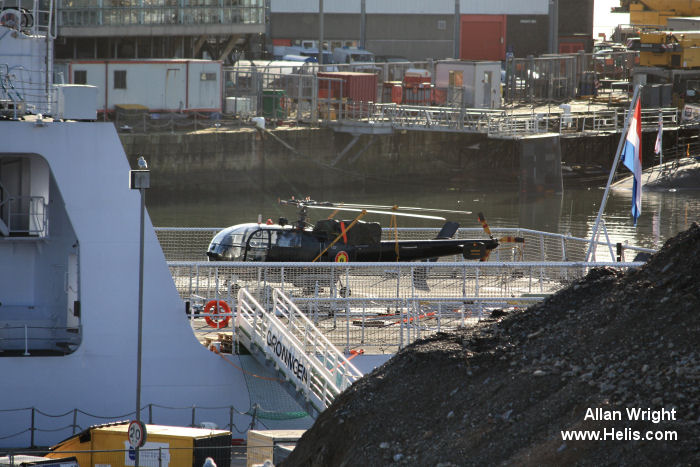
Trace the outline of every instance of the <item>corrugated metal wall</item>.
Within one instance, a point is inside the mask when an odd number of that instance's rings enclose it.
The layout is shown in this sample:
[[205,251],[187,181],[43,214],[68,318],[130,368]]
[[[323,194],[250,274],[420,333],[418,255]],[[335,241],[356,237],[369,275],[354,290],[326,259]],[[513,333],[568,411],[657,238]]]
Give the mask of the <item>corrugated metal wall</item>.
[[[549,0],[460,0],[460,14],[547,14]],[[455,4],[454,0],[433,0],[429,2],[422,0],[366,0],[365,7],[367,14],[454,14]],[[292,2],[288,0],[271,0],[271,13],[318,13],[319,7],[319,0],[296,0]],[[359,13],[361,8],[361,0],[324,0],[324,13]]]
[[[365,46],[377,55],[405,57],[410,60],[453,58],[455,6],[454,0],[366,0]],[[506,51],[513,51],[517,57],[547,53],[549,28],[549,0],[460,0],[460,58],[470,59],[504,60]],[[319,38],[318,0],[271,0],[271,38],[297,40]],[[361,0],[324,0],[324,39],[328,41],[360,40]],[[559,34],[565,36],[584,34],[592,35],[593,0],[559,0]]]

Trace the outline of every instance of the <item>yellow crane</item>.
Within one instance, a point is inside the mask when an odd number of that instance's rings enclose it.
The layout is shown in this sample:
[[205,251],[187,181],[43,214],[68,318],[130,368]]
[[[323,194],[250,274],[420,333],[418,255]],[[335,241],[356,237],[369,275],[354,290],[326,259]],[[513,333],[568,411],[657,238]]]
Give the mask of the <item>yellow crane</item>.
[[700,31],[648,31],[640,33],[640,57],[639,62],[640,66],[651,66],[679,69],[700,68]]
[[630,24],[641,26],[658,26],[663,27],[667,25],[667,19],[670,17],[686,17],[700,16],[700,0],[620,0],[620,7],[612,10],[616,12],[630,13]]

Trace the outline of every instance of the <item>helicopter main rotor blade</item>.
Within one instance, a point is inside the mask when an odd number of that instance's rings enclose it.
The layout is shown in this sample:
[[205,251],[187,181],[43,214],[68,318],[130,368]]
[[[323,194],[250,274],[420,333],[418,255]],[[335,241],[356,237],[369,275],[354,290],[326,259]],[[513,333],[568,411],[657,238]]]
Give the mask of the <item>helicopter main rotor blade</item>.
[[468,215],[473,213],[470,211],[452,210],[416,207],[402,206],[377,205],[344,203],[334,203],[335,206],[342,207],[376,209],[395,212],[403,210],[410,211],[441,212],[446,213],[461,214]]
[[[398,212],[392,211],[386,211],[366,209],[364,210],[368,213],[399,216],[425,219],[438,220],[444,221],[447,220],[443,217],[425,215],[405,213]],[[364,209],[354,208],[350,208],[342,206],[329,206],[307,205],[308,208],[313,209],[338,210],[353,212],[362,212]]]

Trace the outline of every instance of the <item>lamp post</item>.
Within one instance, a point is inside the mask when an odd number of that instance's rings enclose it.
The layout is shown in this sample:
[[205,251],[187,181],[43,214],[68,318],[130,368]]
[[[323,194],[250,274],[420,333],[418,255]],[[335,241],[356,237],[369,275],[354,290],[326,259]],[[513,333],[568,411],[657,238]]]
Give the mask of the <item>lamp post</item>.
[[324,63],[322,50],[324,38],[324,7],[323,0],[319,0],[319,39],[318,52],[319,50],[318,59],[318,64],[321,65]]
[[[141,155],[137,162],[139,169],[130,171],[130,189],[140,190],[140,231],[139,254],[139,279],[138,302],[138,327],[137,360],[136,393],[136,422],[142,426],[140,418],[141,392],[141,374],[142,352],[142,326],[143,304],[144,250],[144,229],[145,207],[145,190],[150,188],[150,172],[145,160]],[[139,445],[135,446],[136,453],[135,462],[136,467],[139,465]],[[145,436],[137,443],[142,445],[145,440]]]

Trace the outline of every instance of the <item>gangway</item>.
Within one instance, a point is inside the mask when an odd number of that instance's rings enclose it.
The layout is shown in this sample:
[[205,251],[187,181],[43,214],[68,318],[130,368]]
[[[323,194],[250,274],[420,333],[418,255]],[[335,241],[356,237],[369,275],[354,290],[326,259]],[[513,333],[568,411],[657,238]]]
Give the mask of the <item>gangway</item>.
[[246,347],[260,360],[273,362],[276,368],[312,408],[315,413],[309,412],[314,417],[328,407],[338,395],[363,375],[313,324],[281,290],[273,288],[273,306],[271,311],[266,309],[244,288],[239,291],[235,325],[236,342]]

